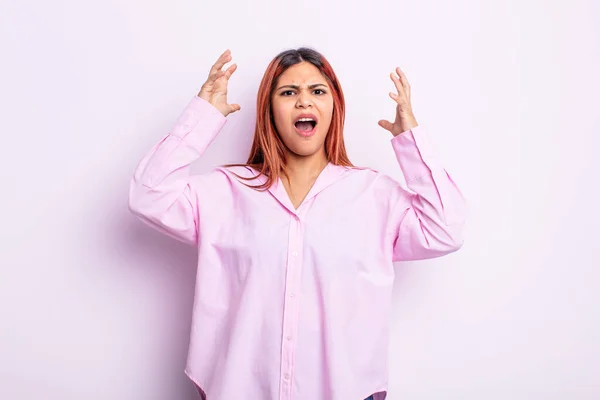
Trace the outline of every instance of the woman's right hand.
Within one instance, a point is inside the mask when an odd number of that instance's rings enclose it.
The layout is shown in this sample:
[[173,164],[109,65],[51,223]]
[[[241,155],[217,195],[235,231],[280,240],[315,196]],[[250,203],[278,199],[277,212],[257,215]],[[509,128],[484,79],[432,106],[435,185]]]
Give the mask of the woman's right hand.
[[227,62],[231,61],[231,54],[230,50],[226,50],[211,68],[207,81],[202,86],[197,96],[207,101],[221,112],[225,117],[229,114],[240,110],[242,108],[237,104],[227,104],[227,87],[229,79],[233,73],[237,68],[237,64],[233,64],[223,72],[222,69]]

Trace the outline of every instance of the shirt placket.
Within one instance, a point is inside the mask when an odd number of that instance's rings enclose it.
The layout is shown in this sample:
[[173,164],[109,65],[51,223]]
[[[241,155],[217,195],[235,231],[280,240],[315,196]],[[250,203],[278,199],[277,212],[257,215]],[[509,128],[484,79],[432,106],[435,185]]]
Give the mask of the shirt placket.
[[292,400],[292,384],[294,376],[294,363],[297,339],[298,317],[300,296],[300,286],[303,246],[303,236],[302,232],[303,226],[300,215],[292,214],[290,220],[285,289],[285,295],[283,319],[282,360],[281,364],[280,395],[280,400]]

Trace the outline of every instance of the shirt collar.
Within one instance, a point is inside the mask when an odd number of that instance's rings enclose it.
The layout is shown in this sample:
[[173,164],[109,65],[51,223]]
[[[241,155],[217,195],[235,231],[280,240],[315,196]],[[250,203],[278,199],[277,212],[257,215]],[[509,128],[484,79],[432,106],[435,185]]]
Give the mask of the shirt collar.
[[[344,176],[345,173],[350,170],[350,168],[333,164],[330,161],[321,172],[307,195],[297,210],[295,209],[290,199],[280,178],[274,181],[272,185],[268,189],[269,192],[278,202],[292,213],[297,214],[310,200],[328,187],[335,183]],[[257,181],[261,184],[265,183],[267,179],[265,175],[259,175],[258,171],[251,169]]]

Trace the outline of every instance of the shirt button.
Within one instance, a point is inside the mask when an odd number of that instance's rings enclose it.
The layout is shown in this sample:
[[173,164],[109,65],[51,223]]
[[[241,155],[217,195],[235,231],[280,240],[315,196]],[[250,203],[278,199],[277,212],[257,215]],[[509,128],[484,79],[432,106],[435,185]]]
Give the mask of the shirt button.
[[286,373],[284,376],[284,378],[286,381],[290,379],[290,375]]
[[299,256],[297,255],[299,254],[295,251],[291,254],[295,257]]
[[295,295],[296,294],[292,293],[291,292],[290,297],[294,298],[292,297],[295,297]]
[[287,336],[286,338],[289,342],[290,340],[291,342],[292,338],[291,336]]

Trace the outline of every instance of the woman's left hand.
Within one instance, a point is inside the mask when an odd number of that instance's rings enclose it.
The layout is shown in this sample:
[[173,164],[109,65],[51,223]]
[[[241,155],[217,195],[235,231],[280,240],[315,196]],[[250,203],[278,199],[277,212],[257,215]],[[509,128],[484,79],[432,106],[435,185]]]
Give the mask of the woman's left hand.
[[398,92],[397,94],[392,92],[389,93],[390,97],[397,102],[396,111],[396,117],[394,123],[386,120],[381,120],[377,123],[385,129],[391,132],[394,137],[417,126],[418,124],[414,115],[410,99],[410,85],[405,75],[398,66],[395,72],[391,72],[390,76],[395,85]]

